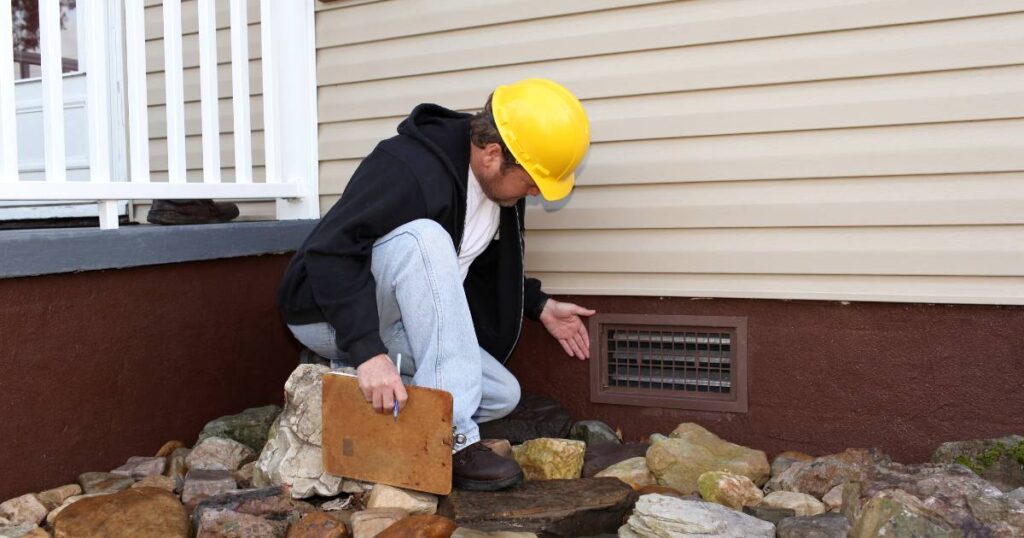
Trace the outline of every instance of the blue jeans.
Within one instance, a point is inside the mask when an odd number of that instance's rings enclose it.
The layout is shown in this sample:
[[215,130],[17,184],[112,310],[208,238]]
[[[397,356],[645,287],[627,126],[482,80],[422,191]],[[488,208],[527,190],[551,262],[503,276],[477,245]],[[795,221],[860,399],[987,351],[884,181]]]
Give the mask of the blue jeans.
[[[479,346],[464,291],[456,253],[450,236],[437,222],[421,218],[399,227],[375,242],[372,252],[371,271],[376,282],[377,306],[380,324],[380,335],[393,362],[402,353],[401,375],[407,384],[442,389],[454,396],[453,423],[457,434],[465,436],[464,442],[455,444],[456,451],[480,440],[478,424],[506,416],[516,407],[520,398],[519,382],[500,362]],[[340,363],[334,329],[327,323],[288,326],[298,340],[317,354],[332,360],[332,366]]]

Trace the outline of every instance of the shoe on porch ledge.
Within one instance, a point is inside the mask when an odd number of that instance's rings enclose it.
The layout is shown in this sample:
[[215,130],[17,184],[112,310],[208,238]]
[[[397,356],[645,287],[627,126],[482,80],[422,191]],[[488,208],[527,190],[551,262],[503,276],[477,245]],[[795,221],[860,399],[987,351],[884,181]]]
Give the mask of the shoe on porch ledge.
[[200,224],[227,222],[239,216],[239,210],[236,204],[223,202],[219,203],[208,199],[185,199],[183,200],[153,200],[147,219],[148,223],[165,225]]

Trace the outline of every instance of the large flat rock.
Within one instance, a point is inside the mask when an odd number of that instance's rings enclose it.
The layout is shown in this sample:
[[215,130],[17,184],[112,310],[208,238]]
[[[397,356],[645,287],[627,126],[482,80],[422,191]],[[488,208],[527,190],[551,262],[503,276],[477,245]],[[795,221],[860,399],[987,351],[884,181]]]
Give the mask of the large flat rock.
[[616,478],[588,478],[573,480],[551,480],[529,481],[511,489],[493,492],[477,492],[456,490],[442,502],[438,513],[454,520],[460,526],[486,531],[506,530],[545,533],[556,536],[588,536],[607,532],[614,533],[623,522],[625,515],[636,501],[637,495],[628,485]]

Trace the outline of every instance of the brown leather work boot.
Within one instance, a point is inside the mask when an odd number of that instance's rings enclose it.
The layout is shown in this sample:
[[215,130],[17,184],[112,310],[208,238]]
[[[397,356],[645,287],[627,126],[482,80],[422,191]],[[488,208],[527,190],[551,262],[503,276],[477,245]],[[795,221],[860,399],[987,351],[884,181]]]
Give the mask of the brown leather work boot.
[[230,203],[218,203],[208,199],[190,199],[186,200],[154,200],[147,216],[147,221],[154,224],[167,225],[221,223],[230,221],[239,215],[239,210],[236,204]]
[[457,452],[453,457],[453,482],[456,487],[466,490],[481,491],[492,491],[507,488],[521,483],[524,476],[521,468],[513,459],[500,456],[496,454],[484,444],[477,442]]

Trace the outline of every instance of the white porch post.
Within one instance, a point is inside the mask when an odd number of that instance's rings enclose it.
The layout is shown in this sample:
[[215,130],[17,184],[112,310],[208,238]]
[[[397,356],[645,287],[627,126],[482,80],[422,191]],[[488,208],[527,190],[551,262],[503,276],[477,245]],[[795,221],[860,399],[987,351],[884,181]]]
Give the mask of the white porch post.
[[319,219],[317,97],[315,64],[314,13],[313,0],[300,0],[285,2],[261,0],[261,23],[266,166],[268,183],[283,182],[296,184],[299,188],[299,198],[277,199],[277,219]]

